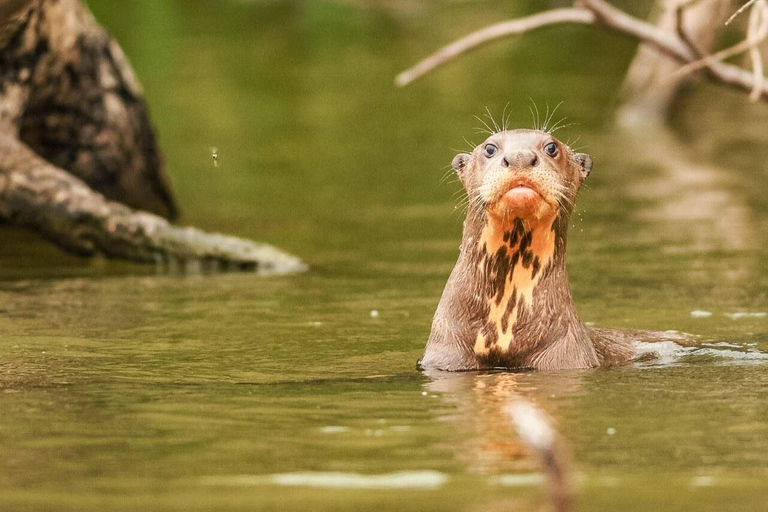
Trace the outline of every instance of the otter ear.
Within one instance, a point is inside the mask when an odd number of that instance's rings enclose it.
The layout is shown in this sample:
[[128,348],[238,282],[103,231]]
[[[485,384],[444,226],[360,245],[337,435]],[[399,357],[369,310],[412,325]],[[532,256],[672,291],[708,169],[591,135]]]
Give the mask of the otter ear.
[[591,172],[593,164],[592,160],[590,156],[584,153],[575,153],[574,158],[579,167],[580,173],[582,179],[586,179]]
[[452,162],[452,167],[457,174],[460,174],[464,169],[471,155],[467,153],[458,153],[454,158]]
[[453,169],[461,181],[464,182],[464,172],[471,156],[470,154],[466,153],[458,153],[454,158],[451,165]]

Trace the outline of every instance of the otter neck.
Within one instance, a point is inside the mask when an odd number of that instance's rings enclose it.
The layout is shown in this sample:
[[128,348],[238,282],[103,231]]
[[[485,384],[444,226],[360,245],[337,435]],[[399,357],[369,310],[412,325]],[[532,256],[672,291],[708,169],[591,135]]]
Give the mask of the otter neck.
[[516,218],[504,221],[484,213],[466,220],[461,254],[468,259],[467,263],[471,271],[469,288],[474,291],[474,317],[470,320],[476,333],[473,345],[474,352],[479,356],[493,354],[520,355],[521,366],[525,365],[525,356],[558,339],[564,326],[568,330],[569,323],[581,325],[576,314],[565,269],[565,257],[569,216],[561,211],[539,219],[527,220]]

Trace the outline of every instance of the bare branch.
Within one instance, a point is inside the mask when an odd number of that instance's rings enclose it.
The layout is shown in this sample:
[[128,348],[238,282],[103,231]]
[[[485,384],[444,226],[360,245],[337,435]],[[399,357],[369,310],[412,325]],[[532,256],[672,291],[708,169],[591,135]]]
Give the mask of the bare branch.
[[749,0],[749,1],[736,11],[725,23],[725,25],[728,25],[737,17],[753,4],[758,0]]
[[[750,29],[750,35],[743,41],[733,46],[704,57],[698,60],[689,63],[679,68],[670,78],[674,78],[691,73],[708,66],[714,63],[757,48],[768,36],[768,17],[765,21],[761,21],[754,30]],[[761,85],[757,77],[755,77],[756,84]],[[760,86],[757,89],[759,95]]]
[[546,26],[566,23],[589,24],[594,23],[594,14],[585,8],[562,8],[547,11],[523,18],[511,20],[493,25],[472,33],[444,47],[397,76],[395,81],[396,85],[401,87],[408,84],[439,66],[462,54],[495,40],[506,37],[520,34]]
[[[654,26],[631,16],[602,0],[584,0],[583,4],[597,14],[599,23],[618,32],[630,35],[642,41],[653,45],[662,51],[684,63],[693,61],[696,55],[674,34],[661,30]],[[712,62],[707,65],[707,70],[712,80],[746,91],[753,91],[757,85],[752,73],[740,67],[720,62]],[[761,99],[768,100],[768,89],[764,84],[758,88]]]
[[519,436],[527,446],[538,454],[541,459],[547,479],[550,503],[554,512],[570,512],[573,508],[574,497],[568,460],[568,450],[565,444],[549,416],[531,402],[518,398],[506,407],[506,412],[512,421]]
[[679,60],[686,62],[695,58],[694,52],[674,34],[660,29],[653,25],[633,17],[602,0],[584,0],[579,2],[596,14],[596,24],[626,35],[630,35],[643,42],[652,44],[660,50]]
[[682,0],[675,9],[675,23],[678,36],[700,59],[702,53],[693,41],[688,35],[684,25],[684,15],[688,8],[699,2],[701,0]]
[[[557,9],[491,26],[466,36],[443,48],[402,73],[396,79],[396,85],[403,86],[437,67],[466,52],[490,41],[512,35],[517,35],[549,25],[571,23],[601,26],[652,45],[661,51],[683,63],[690,63],[697,59],[696,52],[674,33],[666,31],[646,22],[633,17],[603,0],[582,0],[577,2],[575,8]],[[746,91],[757,91],[757,96],[768,101],[768,88],[762,80],[756,80],[752,73],[740,67],[720,62],[708,62],[705,67],[712,80]]]

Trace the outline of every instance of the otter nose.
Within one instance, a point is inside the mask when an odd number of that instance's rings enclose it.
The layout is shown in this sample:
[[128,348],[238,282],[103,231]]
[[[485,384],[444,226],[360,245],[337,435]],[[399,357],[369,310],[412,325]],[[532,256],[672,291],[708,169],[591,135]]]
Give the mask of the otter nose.
[[517,151],[511,152],[505,155],[502,161],[502,166],[507,167],[513,166],[516,167],[524,167],[529,166],[533,167],[539,165],[539,158],[533,151],[527,150]]

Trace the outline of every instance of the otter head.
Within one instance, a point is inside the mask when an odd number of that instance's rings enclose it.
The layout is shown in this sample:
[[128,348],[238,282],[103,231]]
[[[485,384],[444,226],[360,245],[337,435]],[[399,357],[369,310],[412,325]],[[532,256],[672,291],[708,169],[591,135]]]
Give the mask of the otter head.
[[591,171],[592,161],[588,155],[575,152],[547,132],[536,130],[511,130],[493,134],[470,153],[460,153],[454,159],[452,165],[469,195],[469,204],[485,211],[489,220],[494,220],[506,224],[517,219],[533,224],[545,218],[553,218],[559,214],[569,215],[581,184]]

